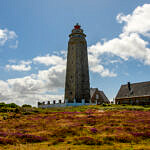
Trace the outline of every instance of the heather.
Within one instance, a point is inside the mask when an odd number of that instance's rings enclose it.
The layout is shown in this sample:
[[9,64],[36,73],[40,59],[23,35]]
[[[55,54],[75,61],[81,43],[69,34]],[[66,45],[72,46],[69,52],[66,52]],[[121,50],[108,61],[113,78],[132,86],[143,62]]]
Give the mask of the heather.
[[0,149],[66,149],[107,149],[150,149],[150,106],[145,106],[107,105],[95,106],[87,106],[73,107],[61,108],[41,109],[35,108],[25,105],[22,107],[13,105],[13,107],[3,105],[0,108]]

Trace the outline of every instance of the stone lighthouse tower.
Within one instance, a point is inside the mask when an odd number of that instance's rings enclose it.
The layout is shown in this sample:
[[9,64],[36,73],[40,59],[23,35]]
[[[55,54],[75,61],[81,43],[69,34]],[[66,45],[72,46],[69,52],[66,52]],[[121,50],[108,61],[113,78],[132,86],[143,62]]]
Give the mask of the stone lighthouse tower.
[[87,47],[86,38],[85,40],[86,35],[84,34],[82,28],[81,30],[80,25],[76,24],[73,29],[71,34],[69,36],[70,38],[68,44],[67,64],[66,74],[65,91],[65,102],[67,99],[68,103],[74,103],[74,101],[75,99],[77,103],[81,103],[84,98],[86,104],[90,102],[90,90],[89,75],[88,60]]

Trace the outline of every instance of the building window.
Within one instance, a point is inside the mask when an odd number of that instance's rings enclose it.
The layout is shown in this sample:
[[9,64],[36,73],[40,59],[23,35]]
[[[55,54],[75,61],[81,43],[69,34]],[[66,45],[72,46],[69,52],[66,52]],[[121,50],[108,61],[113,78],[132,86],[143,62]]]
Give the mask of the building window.
[[97,93],[96,95],[96,99],[99,99],[99,95]]

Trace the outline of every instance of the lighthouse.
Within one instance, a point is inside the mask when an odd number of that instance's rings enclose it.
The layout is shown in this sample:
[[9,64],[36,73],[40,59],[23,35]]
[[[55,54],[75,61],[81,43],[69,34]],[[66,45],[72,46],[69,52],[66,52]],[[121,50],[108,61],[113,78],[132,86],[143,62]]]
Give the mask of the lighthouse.
[[74,102],[78,103],[82,103],[84,99],[85,104],[86,103],[90,103],[90,88],[89,75],[88,58],[87,47],[86,36],[81,28],[82,27],[78,24],[76,24],[73,29],[70,35],[69,36],[68,48],[67,59],[66,76],[65,87],[65,102],[70,103],[74,103]]

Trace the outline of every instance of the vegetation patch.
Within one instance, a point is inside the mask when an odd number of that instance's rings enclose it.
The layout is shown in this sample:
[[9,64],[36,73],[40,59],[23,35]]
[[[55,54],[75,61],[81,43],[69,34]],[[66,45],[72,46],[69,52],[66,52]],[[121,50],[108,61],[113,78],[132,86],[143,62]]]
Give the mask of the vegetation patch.
[[[139,145],[140,148],[146,147],[150,148],[150,134],[150,107],[121,105],[89,106],[88,106],[57,108],[46,109],[34,108],[27,105],[24,105],[21,107],[13,104],[9,105],[5,105],[4,103],[0,105],[0,109],[5,107],[5,111],[0,111],[0,147],[6,147],[4,148],[15,146],[22,144],[27,145],[37,143],[43,144],[47,142],[48,147],[56,148],[56,149],[64,145],[70,147],[75,147],[80,148],[88,146],[88,149],[93,146],[103,148],[103,149],[107,147],[111,149],[124,149],[118,145],[123,145],[129,149],[133,149],[134,145]],[[47,148],[42,148],[43,149],[49,149]]]

